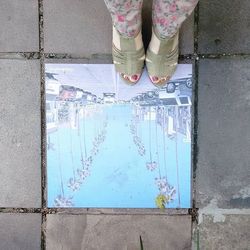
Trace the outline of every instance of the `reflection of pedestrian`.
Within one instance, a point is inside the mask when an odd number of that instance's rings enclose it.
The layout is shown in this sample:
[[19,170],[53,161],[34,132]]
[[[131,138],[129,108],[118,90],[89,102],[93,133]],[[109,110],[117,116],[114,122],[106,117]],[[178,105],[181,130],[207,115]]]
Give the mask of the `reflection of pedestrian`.
[[[178,58],[178,33],[180,27],[183,22],[191,13],[199,0],[153,0],[152,13],[152,23],[153,21],[152,37],[146,55],[146,64],[150,79],[154,85],[159,87],[164,85],[170,78],[176,69]],[[141,30],[141,13],[143,0],[104,0],[111,15],[113,23],[113,59],[116,69],[124,79],[126,81],[130,84],[135,84],[140,78],[144,64],[145,54],[142,41]]]

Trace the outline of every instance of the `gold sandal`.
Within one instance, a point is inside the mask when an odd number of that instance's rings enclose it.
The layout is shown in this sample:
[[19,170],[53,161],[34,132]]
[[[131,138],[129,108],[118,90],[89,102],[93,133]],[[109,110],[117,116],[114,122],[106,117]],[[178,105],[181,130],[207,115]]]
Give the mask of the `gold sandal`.
[[116,71],[120,73],[121,77],[130,85],[133,85],[138,82],[143,70],[145,57],[145,53],[142,41],[142,37],[141,30],[134,38],[126,37],[122,36],[113,25],[113,45],[112,50],[113,62],[115,66]]
[[146,63],[147,69],[151,82],[157,87],[164,87],[167,83],[167,82],[171,77],[174,73],[177,67],[178,61],[179,52],[178,45],[179,31],[177,31],[175,35],[170,38],[161,38],[157,32],[153,27],[151,41],[148,48],[146,56]]

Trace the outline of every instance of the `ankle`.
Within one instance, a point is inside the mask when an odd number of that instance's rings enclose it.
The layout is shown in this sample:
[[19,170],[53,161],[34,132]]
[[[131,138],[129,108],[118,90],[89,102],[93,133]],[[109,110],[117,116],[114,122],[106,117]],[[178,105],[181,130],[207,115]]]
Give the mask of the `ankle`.
[[[143,48],[143,46],[141,30],[137,31],[137,35],[136,33],[135,37],[130,37],[124,36],[119,32],[115,26],[113,26],[113,43],[115,47],[119,50],[127,50],[131,49],[134,50],[139,50]],[[123,45],[123,44],[126,43],[127,45],[125,49]],[[128,43],[130,44],[128,47]]]

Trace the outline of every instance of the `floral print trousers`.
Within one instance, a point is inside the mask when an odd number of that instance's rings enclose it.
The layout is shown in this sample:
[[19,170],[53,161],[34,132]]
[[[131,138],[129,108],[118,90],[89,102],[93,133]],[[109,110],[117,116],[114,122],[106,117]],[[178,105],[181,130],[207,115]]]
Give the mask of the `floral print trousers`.
[[[183,22],[192,12],[199,0],[153,0],[152,11],[152,17],[153,25],[162,38],[172,37],[180,27]],[[111,15],[113,23],[117,30],[123,35],[129,37],[134,37],[139,31],[141,27],[141,13],[143,0],[104,0],[105,3]]]

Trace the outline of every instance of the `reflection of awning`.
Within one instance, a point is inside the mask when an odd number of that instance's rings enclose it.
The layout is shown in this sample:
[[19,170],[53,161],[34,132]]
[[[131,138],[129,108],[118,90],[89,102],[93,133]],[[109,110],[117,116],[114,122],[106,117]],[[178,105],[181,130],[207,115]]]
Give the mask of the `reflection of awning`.
[[49,101],[55,101],[57,96],[58,95],[48,94],[46,92],[46,100]]
[[56,123],[52,122],[53,123],[48,123],[46,124],[46,128],[47,134],[55,132],[58,130],[58,127]]

